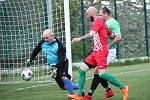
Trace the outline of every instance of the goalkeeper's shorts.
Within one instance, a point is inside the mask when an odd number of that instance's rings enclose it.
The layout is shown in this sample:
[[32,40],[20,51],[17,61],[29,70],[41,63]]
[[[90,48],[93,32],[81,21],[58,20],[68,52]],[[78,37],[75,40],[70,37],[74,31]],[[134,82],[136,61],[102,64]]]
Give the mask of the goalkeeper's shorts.
[[65,86],[62,79],[60,79],[64,76],[66,76],[70,81],[71,77],[68,73],[68,59],[66,59],[66,60],[61,68],[57,68],[57,75],[55,79],[55,80],[59,86],[60,88],[64,90],[65,88]]

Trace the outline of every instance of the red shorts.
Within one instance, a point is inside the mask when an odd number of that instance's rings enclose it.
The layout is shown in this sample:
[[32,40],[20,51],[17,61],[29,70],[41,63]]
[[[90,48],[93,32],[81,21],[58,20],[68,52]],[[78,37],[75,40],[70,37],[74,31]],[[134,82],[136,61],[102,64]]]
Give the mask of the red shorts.
[[104,54],[100,52],[92,52],[85,60],[85,62],[93,66],[94,67],[98,67],[98,69],[106,69],[107,67],[107,59],[108,53],[106,54]]

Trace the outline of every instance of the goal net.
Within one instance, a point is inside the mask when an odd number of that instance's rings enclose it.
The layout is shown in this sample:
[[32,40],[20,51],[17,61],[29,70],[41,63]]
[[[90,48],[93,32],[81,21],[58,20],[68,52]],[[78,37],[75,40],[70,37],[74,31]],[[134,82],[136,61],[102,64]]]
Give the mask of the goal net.
[[[69,3],[69,0],[17,0],[0,0],[0,53],[0,83],[4,83],[9,82],[7,83],[18,82],[22,82],[21,75],[20,75],[22,70],[26,65],[26,61],[30,56],[31,53],[35,46],[41,39],[42,33],[45,29],[49,28],[53,29],[54,32],[56,37],[58,37],[67,47],[67,51],[68,49],[67,55],[70,60],[69,64],[71,65],[71,60],[70,39],[70,35],[69,8],[70,7],[65,4]],[[34,73],[34,76],[31,82],[48,81],[52,81],[47,72],[48,72],[47,66],[42,56],[42,53],[39,53],[37,57],[35,58],[34,63],[32,69]],[[71,67],[69,70],[70,70],[71,73]]]

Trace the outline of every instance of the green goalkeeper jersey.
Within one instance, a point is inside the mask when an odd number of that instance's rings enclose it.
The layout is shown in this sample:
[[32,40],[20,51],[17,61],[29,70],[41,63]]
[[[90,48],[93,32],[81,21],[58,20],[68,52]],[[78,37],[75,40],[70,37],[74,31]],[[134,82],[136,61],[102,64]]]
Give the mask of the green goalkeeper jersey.
[[[120,26],[118,22],[113,18],[107,21],[106,22],[107,25],[109,30],[113,31],[112,32],[115,36],[116,37],[122,38],[121,37]],[[113,40],[114,39],[108,38],[108,43],[110,44]],[[112,49],[117,48],[117,44],[116,44],[111,47]]]

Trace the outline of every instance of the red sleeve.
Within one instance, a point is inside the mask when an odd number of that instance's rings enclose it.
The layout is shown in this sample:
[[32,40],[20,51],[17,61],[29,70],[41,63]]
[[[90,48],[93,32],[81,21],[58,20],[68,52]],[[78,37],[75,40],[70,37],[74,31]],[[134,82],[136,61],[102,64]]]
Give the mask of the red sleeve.
[[108,29],[107,28],[107,32],[108,36],[111,36],[112,35],[112,31]]

